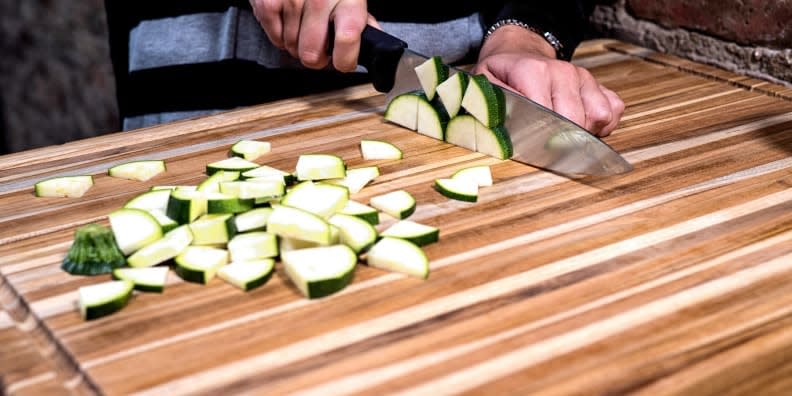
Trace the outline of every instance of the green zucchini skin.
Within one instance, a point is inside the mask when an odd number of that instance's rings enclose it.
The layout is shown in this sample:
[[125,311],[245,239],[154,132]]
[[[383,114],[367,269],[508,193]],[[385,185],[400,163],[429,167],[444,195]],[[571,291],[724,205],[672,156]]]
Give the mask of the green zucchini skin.
[[96,275],[110,273],[115,269],[126,265],[126,259],[116,244],[112,231],[107,227],[97,224],[89,224],[76,230],[74,240],[67,254],[62,261],[61,269],[68,273],[75,275]]
[[172,267],[176,274],[185,281],[190,282],[202,284],[206,284],[209,282],[206,278],[206,271],[192,270],[194,269],[187,268],[180,265],[176,265]]
[[244,291],[249,291],[257,288],[262,286],[268,282],[268,281],[272,276],[275,273],[274,268],[273,270],[263,277],[257,279],[247,283],[245,286]]
[[325,297],[335,293],[343,289],[353,281],[355,271],[351,271],[339,278],[331,279],[326,279],[319,282],[312,282],[308,284],[308,298],[312,299]]

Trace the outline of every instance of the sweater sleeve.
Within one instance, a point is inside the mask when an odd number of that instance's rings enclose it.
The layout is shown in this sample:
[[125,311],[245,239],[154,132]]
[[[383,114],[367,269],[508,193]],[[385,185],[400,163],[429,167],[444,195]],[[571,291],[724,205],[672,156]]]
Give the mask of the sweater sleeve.
[[583,39],[589,11],[582,0],[543,0],[539,1],[523,0],[513,0],[505,3],[494,21],[487,21],[491,24],[499,20],[508,19],[515,19],[544,32],[549,32],[559,40],[563,47],[557,54],[559,59],[570,60],[575,49]]

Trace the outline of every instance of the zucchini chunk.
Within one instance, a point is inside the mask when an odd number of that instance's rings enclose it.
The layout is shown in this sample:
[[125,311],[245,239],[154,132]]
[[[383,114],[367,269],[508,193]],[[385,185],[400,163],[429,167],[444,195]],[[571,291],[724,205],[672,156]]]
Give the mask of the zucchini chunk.
[[343,208],[346,204],[349,198],[349,191],[346,187],[334,184],[320,183],[314,183],[310,181],[305,181],[293,187],[283,198],[281,204],[300,209],[316,214],[326,219]]
[[330,246],[296,250],[285,252],[281,255],[287,275],[304,296],[310,299],[328,296],[345,288],[352,280],[357,259],[357,255],[346,245],[334,245]]
[[271,148],[271,144],[269,142],[265,142],[253,140],[241,140],[232,145],[230,152],[232,156],[239,157],[249,161],[252,161],[265,154],[270,152]]
[[203,181],[196,187],[196,191],[207,193],[220,193],[220,183],[234,181],[240,179],[241,172],[237,171],[217,171]]
[[453,174],[451,178],[454,179],[465,179],[470,180],[477,184],[479,187],[492,186],[493,182],[490,167],[486,165],[482,165],[478,166],[474,166],[461,169]]
[[207,213],[208,203],[205,194],[201,192],[175,189],[170,193],[166,215],[170,218],[174,220],[179,224],[186,224],[191,222],[203,215]]
[[281,198],[285,192],[285,185],[282,180],[274,179],[248,179],[256,181],[237,181],[221,182],[219,186],[221,193],[237,197],[243,199],[274,199]]
[[207,214],[188,225],[193,236],[192,245],[222,245],[227,243],[236,235],[236,230],[233,215],[229,214]]
[[160,189],[162,190],[158,190],[145,192],[129,200],[123,207],[126,208],[142,209],[148,211],[157,210],[165,212],[167,209],[168,202],[171,192],[170,190]]
[[274,205],[273,210],[267,222],[267,232],[273,233],[281,237],[288,238],[293,238],[325,245],[330,244],[331,240],[331,236],[330,225],[321,217],[310,212],[301,209],[280,205]]
[[324,154],[305,154],[299,156],[296,168],[297,179],[301,181],[310,180],[321,180],[343,178],[346,176],[346,167],[342,159],[336,155]]
[[103,225],[95,224],[89,224],[76,229],[74,236],[74,240],[67,254],[63,259],[61,267],[65,272],[76,275],[97,275],[111,272],[116,268],[123,267],[127,263],[124,255],[116,244],[112,231]]
[[472,116],[468,114],[459,115],[451,119],[448,123],[445,136],[445,140],[449,143],[462,147],[472,151],[477,151],[476,138],[476,127],[481,124]]
[[286,185],[290,185],[296,181],[296,176],[292,174],[264,165],[244,172],[243,171],[242,176],[243,179],[271,179],[282,180]]
[[120,209],[111,213],[108,217],[117,245],[124,255],[129,255],[146,246],[160,239],[163,235],[162,228],[157,220],[150,214],[144,210],[136,209]]
[[206,193],[205,196],[207,200],[207,213],[212,214],[232,214],[245,212],[253,209],[255,203],[255,199],[251,198],[246,199],[227,194],[219,193]]
[[279,254],[277,238],[274,234],[266,232],[250,232],[252,233],[239,234],[233,237],[228,243],[228,249],[231,261],[235,262],[242,261],[256,260],[275,257]]
[[147,212],[155,218],[162,228],[162,232],[166,233],[174,229],[180,225],[174,220],[170,218],[166,215],[164,211],[158,210],[148,210]]
[[381,237],[391,237],[403,239],[410,241],[418,246],[422,246],[436,242],[439,240],[439,228],[421,224],[407,220],[401,220],[390,227],[381,233]]
[[349,200],[347,203],[338,213],[350,215],[358,217],[364,220],[373,225],[379,224],[379,215],[377,210],[367,205],[365,205],[356,201]]
[[363,159],[368,160],[391,160],[402,159],[403,155],[402,151],[392,144],[387,142],[375,140],[364,140],[366,139],[360,141],[360,149]]
[[245,172],[259,167],[259,165],[255,163],[239,157],[233,157],[211,163],[206,166],[206,173],[210,176],[219,171],[228,171]]
[[339,185],[346,187],[352,195],[359,192],[370,182],[380,175],[378,167],[372,166],[359,168],[351,169],[346,170],[346,177],[342,179],[333,179],[325,181],[327,183]]
[[226,250],[212,247],[202,246],[190,246],[174,259],[176,265],[173,270],[184,280],[190,282],[206,284],[214,277],[219,269],[228,263],[228,253]]
[[256,260],[233,262],[220,268],[216,275],[230,284],[239,288],[244,291],[250,291],[265,284],[271,277],[274,272],[274,259],[263,259]]
[[263,208],[258,208],[242,213],[235,215],[234,222],[237,232],[241,232],[262,231],[266,229],[267,221],[273,210],[272,208],[267,207]]
[[399,190],[389,193],[377,196],[371,198],[369,204],[373,207],[397,219],[405,219],[415,212],[416,205],[416,201],[409,193],[403,190]]
[[114,279],[132,282],[135,290],[146,292],[162,293],[167,280],[169,267],[161,267],[129,268],[120,268],[113,271],[112,275]]
[[466,179],[461,179],[445,178],[443,179],[436,179],[434,186],[436,190],[446,197],[457,200],[469,202],[476,202],[478,194],[478,185],[473,181]]
[[461,106],[476,118],[481,123],[490,128],[503,124],[505,117],[505,97],[501,88],[492,84],[484,75],[475,75],[470,77],[469,83],[462,100]]
[[434,56],[416,67],[415,70],[419,81],[428,99],[431,100],[434,98],[437,87],[448,78],[449,72],[449,67],[443,63],[441,58],[438,56]]
[[78,291],[78,304],[80,309],[81,315],[84,320],[92,320],[109,315],[122,309],[127,303],[132,293],[133,287],[133,283],[125,280],[111,281],[93,285],[80,287]]
[[385,120],[412,130],[417,130],[418,124],[418,104],[421,97],[425,97],[421,91],[414,91],[399,95],[392,99],[387,106],[384,116]]
[[424,279],[428,278],[429,272],[429,262],[427,257],[420,247],[407,240],[403,239],[388,237],[383,237],[370,249],[366,255],[366,260],[369,266],[386,270],[397,272]]
[[108,175],[112,177],[120,178],[139,181],[146,181],[163,172],[166,170],[165,162],[160,160],[146,160],[142,161],[136,161],[122,164],[112,167],[108,171]]
[[371,224],[364,220],[354,216],[342,214],[336,214],[329,219],[329,223],[339,228],[339,242],[349,247],[357,254],[363,253],[371,247],[376,241],[378,235],[376,230]]
[[421,134],[440,140],[444,140],[445,132],[449,117],[444,107],[437,101],[430,101],[424,96],[420,96],[418,102],[417,126],[416,131]]
[[458,115],[461,105],[463,96],[467,88],[468,82],[467,74],[459,72],[457,72],[437,86],[436,91],[449,116],[454,117]]
[[489,128],[479,123],[476,128],[476,148],[478,152],[503,160],[509,159],[513,154],[513,147],[511,138],[504,126],[498,126]]
[[93,185],[93,180],[92,176],[87,175],[83,176],[72,176],[58,177],[45,180],[36,183],[34,187],[36,197],[66,197],[71,198],[82,197]]
[[140,268],[154,266],[172,259],[186,249],[193,240],[193,235],[188,225],[184,225],[176,228],[167,233],[160,239],[140,249],[131,255],[127,260],[128,264],[132,267]]

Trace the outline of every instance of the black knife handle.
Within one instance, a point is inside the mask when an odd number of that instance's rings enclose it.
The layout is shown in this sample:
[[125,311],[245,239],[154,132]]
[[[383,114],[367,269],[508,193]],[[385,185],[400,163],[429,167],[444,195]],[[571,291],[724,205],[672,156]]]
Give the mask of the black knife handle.
[[[358,59],[358,64],[366,68],[371,77],[375,89],[380,92],[388,92],[393,88],[397,65],[407,45],[407,43],[399,39],[373,27],[366,25],[361,36],[361,44]],[[334,39],[334,27],[331,23],[328,38],[328,53],[332,54]]]

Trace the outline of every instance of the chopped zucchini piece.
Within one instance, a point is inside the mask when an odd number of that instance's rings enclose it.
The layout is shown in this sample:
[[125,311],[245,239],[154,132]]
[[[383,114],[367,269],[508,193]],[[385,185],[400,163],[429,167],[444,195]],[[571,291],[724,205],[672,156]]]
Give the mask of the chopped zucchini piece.
[[466,114],[464,115],[458,115],[450,120],[447,126],[445,138],[447,142],[467,149],[473,151],[477,151],[476,140],[476,127],[481,124],[471,115]]
[[242,158],[249,161],[252,161],[265,154],[270,152],[271,148],[271,144],[269,142],[265,142],[253,140],[240,140],[231,147],[231,155]]
[[378,167],[374,166],[365,167],[352,169],[348,169],[346,173],[346,177],[342,179],[334,179],[325,181],[328,183],[340,185],[346,187],[349,191],[349,193],[354,194],[359,192],[370,182],[380,175]]
[[476,148],[478,152],[503,160],[509,159],[513,154],[513,147],[511,139],[505,127],[499,126],[488,128],[479,123],[476,128]]
[[281,198],[285,192],[285,185],[282,180],[274,179],[248,179],[256,181],[238,181],[224,182],[220,183],[220,192],[226,194],[238,197],[244,199],[274,199]]
[[426,279],[429,274],[429,262],[427,257],[420,247],[407,240],[403,239],[388,237],[383,237],[370,249],[366,255],[366,260],[369,266],[386,270],[402,273],[420,278]]
[[271,214],[273,209],[268,207],[266,208],[258,208],[239,214],[234,218],[235,226],[238,232],[262,231],[266,229],[267,220]]
[[124,307],[127,303],[132,293],[134,283],[122,280],[120,281],[111,281],[93,285],[80,287],[78,291],[79,298],[78,302],[82,318],[85,320],[92,320],[115,313]]
[[433,99],[438,85],[447,79],[449,74],[449,67],[443,63],[441,58],[438,56],[434,56],[415,68],[415,71],[419,81],[429,101]]
[[207,213],[208,205],[207,199],[204,193],[196,191],[189,191],[176,189],[171,192],[168,203],[166,215],[180,224],[186,224],[191,222],[203,215]]
[[385,120],[412,130],[417,130],[418,122],[418,113],[419,99],[424,96],[422,92],[417,91],[402,94],[397,96],[390,101],[384,115]]
[[245,172],[259,167],[259,165],[253,162],[237,157],[229,158],[211,163],[206,166],[206,173],[210,176],[219,171],[226,171]]
[[127,263],[124,255],[116,244],[112,231],[103,225],[95,224],[88,224],[76,230],[74,236],[74,240],[67,254],[63,259],[61,267],[65,272],[76,275],[97,275],[111,272],[116,268],[123,267]]
[[475,166],[464,168],[456,172],[452,175],[452,179],[467,179],[472,181],[478,185],[479,187],[492,186],[493,182],[490,167],[486,165],[482,165],[478,166]]
[[284,205],[304,210],[318,215],[326,219],[343,208],[348,200],[349,196],[349,190],[345,187],[337,185],[322,183],[314,183],[310,181],[305,181],[292,188],[284,197],[280,202]]
[[493,84],[483,75],[475,75],[470,77],[469,83],[463,97],[461,105],[480,122],[484,125],[490,128],[503,124],[505,120],[505,97],[501,88]]
[[111,213],[108,217],[117,245],[124,255],[129,255],[146,246],[160,239],[163,235],[162,228],[157,220],[150,214],[144,210],[136,209],[120,209]]
[[431,101],[424,97],[420,97],[418,103],[417,126],[416,131],[421,134],[440,140],[444,140],[445,132],[449,117],[444,107],[436,101]]
[[236,234],[236,230],[233,215],[229,214],[207,214],[188,225],[193,236],[192,245],[220,245],[228,243]]
[[112,275],[114,279],[129,281],[134,284],[134,289],[145,292],[151,292],[162,293],[167,280],[167,276],[169,271],[169,267],[147,267],[145,268],[120,268],[113,271]]
[[438,228],[421,224],[407,220],[401,220],[390,227],[381,233],[381,236],[386,237],[391,237],[403,239],[410,241],[418,246],[422,246],[436,242],[439,240],[439,230]]
[[267,231],[286,238],[293,238],[325,245],[329,244],[331,240],[331,236],[330,225],[322,218],[310,212],[299,209],[281,205],[274,205],[273,210],[267,222]]
[[205,246],[190,246],[174,259],[176,265],[173,270],[185,281],[206,284],[212,279],[220,268],[228,263],[228,252],[222,249]]
[[158,174],[164,172],[166,168],[165,162],[160,160],[146,160],[142,161],[137,161],[121,164],[113,167],[108,170],[108,176],[139,181],[146,181],[152,178]]
[[250,291],[265,284],[271,277],[274,272],[274,259],[263,259],[256,260],[233,262],[220,268],[217,273],[218,277],[224,280],[230,284],[239,288],[244,291]]
[[405,219],[414,213],[416,206],[415,199],[407,192],[403,190],[399,190],[389,193],[377,196],[371,198],[369,204],[373,207],[397,219]]
[[437,86],[437,93],[449,116],[454,117],[458,115],[461,105],[463,96],[467,88],[468,82],[467,74],[463,73],[457,72]]
[[377,140],[364,140],[366,139],[360,141],[360,149],[363,159],[368,160],[394,160],[403,158],[403,154],[401,150],[391,143]]
[[35,184],[34,188],[36,197],[66,197],[70,198],[81,197],[93,186],[93,180],[92,176],[69,176],[53,178],[41,181]]
[[357,262],[357,255],[348,247],[344,245],[334,245],[332,246],[303,249],[284,252],[281,257],[288,277],[302,293],[306,297],[311,299],[324,297],[340,291],[350,283],[354,274],[354,269]]
[[379,215],[377,210],[369,206],[360,203],[355,201],[349,200],[345,206],[338,213],[350,215],[358,217],[368,222],[373,225],[379,224]]
[[232,214],[245,212],[253,209],[255,202],[254,198],[249,198],[245,199],[231,195],[219,193],[207,193],[205,194],[207,201],[207,212],[210,214]]
[[371,224],[364,220],[354,216],[342,214],[336,214],[329,219],[329,223],[339,228],[339,239],[341,243],[348,246],[357,254],[363,253],[371,247],[376,241],[378,235],[376,230]]
[[239,171],[217,171],[203,181],[197,186],[196,190],[201,192],[208,193],[220,193],[220,183],[234,181],[239,179],[241,174]]
[[305,154],[299,156],[296,168],[297,179],[301,181],[308,180],[321,180],[343,178],[346,176],[346,167],[342,159],[336,155],[324,154]]
[[193,239],[193,235],[188,225],[184,225],[176,228],[167,233],[160,239],[140,249],[131,255],[127,260],[129,266],[138,268],[154,266],[172,259],[176,256],[181,253],[189,246]]
[[254,260],[269,258],[279,256],[278,243],[275,234],[264,232],[253,232],[237,235],[228,242],[228,250],[230,254],[231,262]]
[[242,173],[242,177],[245,179],[281,179],[286,185],[290,185],[296,181],[296,177],[289,173],[264,165],[263,165],[256,168]]
[[148,210],[148,213],[152,215],[155,218],[162,228],[162,232],[166,233],[174,229],[180,225],[174,220],[170,218],[166,215],[164,211],[158,210]]
[[124,208],[130,208],[141,209],[149,211],[156,210],[163,211],[167,210],[167,207],[170,195],[170,190],[157,190],[155,191],[151,191],[145,192],[128,201],[124,206]]
[[445,178],[443,179],[436,179],[434,186],[436,190],[446,197],[457,200],[471,202],[476,202],[478,194],[478,185],[473,181],[466,179],[461,179]]

